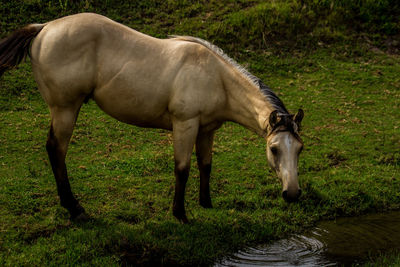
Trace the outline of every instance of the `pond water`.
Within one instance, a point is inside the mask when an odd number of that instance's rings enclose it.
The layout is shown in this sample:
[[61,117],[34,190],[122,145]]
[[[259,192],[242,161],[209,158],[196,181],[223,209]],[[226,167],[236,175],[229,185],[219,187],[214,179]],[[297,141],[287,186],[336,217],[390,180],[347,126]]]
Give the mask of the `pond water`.
[[231,256],[224,259],[214,266],[330,266],[343,265],[350,266],[354,264],[360,263],[385,251],[400,250],[400,211],[382,214],[377,214],[348,218],[341,218],[334,221],[321,222],[318,226],[308,232],[301,235],[294,235],[286,239],[283,239],[267,245],[261,245],[244,249]]

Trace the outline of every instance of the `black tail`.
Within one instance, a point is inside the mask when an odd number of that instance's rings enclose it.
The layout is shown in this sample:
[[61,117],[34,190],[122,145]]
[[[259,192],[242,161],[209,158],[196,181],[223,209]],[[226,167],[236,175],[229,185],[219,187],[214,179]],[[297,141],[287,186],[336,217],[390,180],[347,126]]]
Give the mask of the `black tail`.
[[31,42],[43,28],[46,24],[38,24],[34,25],[29,25],[23,28],[16,31],[11,35],[1,40],[0,41],[0,78],[6,70],[11,69],[19,64],[29,54],[30,46]]

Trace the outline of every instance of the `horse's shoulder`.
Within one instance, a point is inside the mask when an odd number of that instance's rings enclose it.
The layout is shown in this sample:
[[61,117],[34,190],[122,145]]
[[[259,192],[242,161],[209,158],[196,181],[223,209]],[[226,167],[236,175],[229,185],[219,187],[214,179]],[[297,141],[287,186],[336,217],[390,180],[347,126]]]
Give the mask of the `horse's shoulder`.
[[183,62],[189,63],[190,62],[195,64],[199,66],[200,67],[203,63],[207,63],[207,64],[213,59],[215,60],[216,58],[213,52],[209,49],[203,45],[198,43],[186,41],[179,41],[179,45],[174,46],[176,58],[180,58]]

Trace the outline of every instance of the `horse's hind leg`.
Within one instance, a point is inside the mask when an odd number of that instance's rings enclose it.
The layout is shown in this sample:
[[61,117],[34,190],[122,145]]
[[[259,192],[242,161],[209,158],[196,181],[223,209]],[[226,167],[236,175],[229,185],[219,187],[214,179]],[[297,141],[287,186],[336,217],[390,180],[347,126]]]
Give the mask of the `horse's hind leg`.
[[201,206],[205,208],[212,208],[210,193],[209,183],[211,170],[212,156],[212,149],[214,133],[213,130],[209,132],[199,132],[196,142],[196,151],[198,167],[200,172],[200,196],[199,201]]
[[69,182],[67,172],[65,161],[68,146],[81,104],[81,102],[74,107],[50,107],[51,117],[51,125],[46,146],[48,154],[57,185],[58,194],[60,198],[61,205],[68,210],[72,219],[79,217],[85,217],[84,210],[75,198],[72,193]]

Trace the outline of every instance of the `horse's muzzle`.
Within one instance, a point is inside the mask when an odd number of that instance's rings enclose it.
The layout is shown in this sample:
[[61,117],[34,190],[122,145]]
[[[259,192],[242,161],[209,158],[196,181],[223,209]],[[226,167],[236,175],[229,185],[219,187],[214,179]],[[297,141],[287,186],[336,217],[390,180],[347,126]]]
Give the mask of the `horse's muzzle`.
[[293,194],[288,194],[288,190],[284,190],[282,193],[282,196],[285,201],[289,203],[298,201],[299,198],[302,192],[301,189],[298,189],[297,193]]

